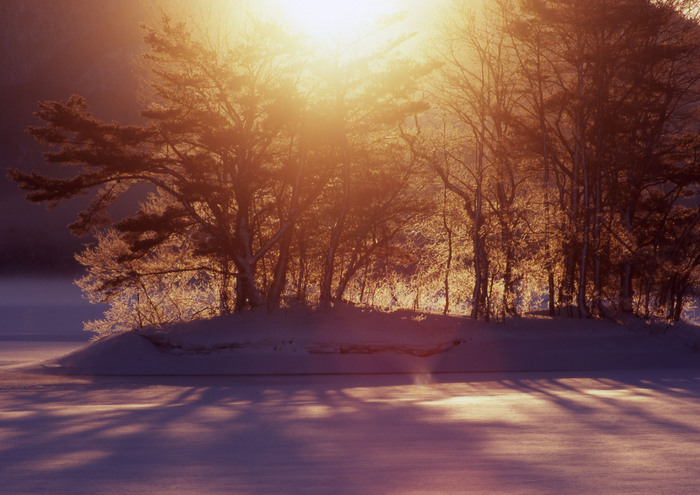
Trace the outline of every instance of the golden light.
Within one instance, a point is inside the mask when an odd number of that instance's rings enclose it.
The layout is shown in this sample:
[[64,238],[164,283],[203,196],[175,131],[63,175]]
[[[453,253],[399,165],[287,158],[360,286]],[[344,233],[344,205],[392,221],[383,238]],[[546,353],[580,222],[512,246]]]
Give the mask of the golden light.
[[346,42],[351,41],[361,36],[363,32],[368,30],[383,17],[394,14],[402,10],[401,1],[397,0],[297,0],[279,2],[280,11],[278,15],[292,30],[300,32],[309,37],[314,42],[326,45],[333,45],[339,42]]
[[[235,19],[245,20],[245,13],[280,24],[289,31],[306,37],[309,47],[321,52],[343,50],[346,56],[354,57],[375,46],[382,36],[389,39],[410,35],[411,41],[400,46],[402,51],[413,52],[419,38],[428,39],[436,22],[441,17],[446,4],[451,0],[214,0],[229,6],[224,10]],[[388,24],[387,29],[378,29],[381,20],[392,18],[398,14],[405,14],[405,18],[398,22]],[[477,0],[462,0],[472,2]]]

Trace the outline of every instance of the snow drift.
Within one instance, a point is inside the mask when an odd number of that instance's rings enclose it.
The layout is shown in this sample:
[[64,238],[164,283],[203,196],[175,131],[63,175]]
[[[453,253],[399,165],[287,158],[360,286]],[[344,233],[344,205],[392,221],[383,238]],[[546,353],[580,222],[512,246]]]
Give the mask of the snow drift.
[[120,375],[169,375],[403,373],[423,374],[464,372],[609,370],[651,368],[691,368],[700,366],[697,341],[698,327],[687,326],[662,333],[639,323],[636,329],[610,321],[555,318],[533,316],[509,320],[506,325],[473,321],[465,318],[398,311],[386,313],[343,305],[330,311],[293,310],[271,314],[259,311],[157,328],[148,328],[102,339],[64,357],[42,364],[43,371],[71,374]]

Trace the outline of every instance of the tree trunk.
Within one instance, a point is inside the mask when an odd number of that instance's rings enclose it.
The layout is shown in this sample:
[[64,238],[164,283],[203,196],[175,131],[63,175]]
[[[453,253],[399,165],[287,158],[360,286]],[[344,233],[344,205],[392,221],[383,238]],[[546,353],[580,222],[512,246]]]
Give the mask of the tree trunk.
[[239,207],[236,217],[236,228],[234,242],[234,253],[233,260],[238,272],[236,284],[236,299],[234,311],[238,312],[261,305],[261,297],[257,288],[255,275],[256,269],[256,261],[253,255],[252,242],[249,214],[251,202],[247,194],[240,191],[237,195]]
[[284,235],[279,246],[279,254],[277,262],[275,266],[273,278],[268,291],[266,303],[269,311],[272,311],[280,306],[281,298],[283,292],[286,287],[289,259],[289,253],[293,231],[290,227]]
[[445,297],[443,312],[444,315],[448,314],[450,306],[450,281],[449,283],[453,252],[453,245],[452,236],[453,232],[448,223],[446,211],[447,207],[447,188],[444,189],[443,206],[443,226],[447,234],[448,250],[445,271],[444,283]]
[[345,224],[349,207],[349,165],[346,152],[344,149],[343,170],[343,194],[341,210],[339,217],[332,230],[328,250],[327,250],[320,295],[320,304],[322,308],[329,309],[332,303],[332,285],[334,274],[335,262],[338,248],[340,244],[340,240]]
[[232,276],[230,272],[230,268],[228,258],[226,257],[221,261],[222,271],[219,292],[219,314],[224,315],[229,314],[231,310],[230,285]]
[[482,266],[482,241],[481,237],[482,209],[481,184],[480,178],[477,184],[476,199],[476,203],[474,211],[474,222],[473,239],[475,283],[472,298],[473,302],[471,316],[472,319],[478,319],[483,312],[482,306],[484,303],[484,299],[483,295],[487,290],[483,283],[483,271],[485,267]]
[[[575,134],[575,161],[583,182],[582,206],[581,219],[583,224],[583,228],[579,261],[579,266],[577,300],[578,311],[579,317],[585,317],[589,316],[586,305],[587,265],[590,230],[589,225],[588,209],[589,195],[589,185],[588,174],[586,166],[585,145],[585,130],[583,102],[583,62],[579,62],[578,72],[577,96],[576,111]],[[573,199],[577,203],[577,197]],[[575,191],[579,188],[575,187]]]
[[306,303],[307,281],[307,272],[306,268],[307,264],[306,257],[306,245],[305,240],[299,240],[299,253],[298,260],[299,268],[296,292],[296,301],[304,305]]
[[505,250],[505,266],[503,276],[503,310],[505,314],[516,315],[515,301],[515,297],[513,285],[513,259],[512,238],[512,234],[509,228],[503,225],[502,234],[502,240]]
[[327,251],[323,275],[320,292],[320,306],[326,309],[330,308],[332,301],[332,284],[334,276],[335,261],[343,230],[344,230],[349,208],[350,174],[350,166],[348,152],[348,143],[345,125],[345,105],[343,89],[340,85],[336,87],[336,98],[337,116],[339,120],[338,138],[342,149],[342,182],[343,192],[341,210],[337,221],[333,227],[331,233],[329,247]]
[[[631,313],[633,309],[633,301],[632,276],[633,268],[629,253],[626,247],[624,247],[625,253],[622,257],[622,261],[620,269],[620,286],[619,299],[620,309],[624,312]],[[629,234],[631,230],[631,221],[629,207],[625,209],[623,221],[625,232]]]

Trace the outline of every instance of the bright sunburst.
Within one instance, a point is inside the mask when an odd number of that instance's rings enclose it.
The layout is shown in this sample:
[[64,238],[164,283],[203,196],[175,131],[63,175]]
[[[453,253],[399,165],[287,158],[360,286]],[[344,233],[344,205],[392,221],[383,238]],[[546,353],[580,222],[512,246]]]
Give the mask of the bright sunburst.
[[353,39],[383,16],[392,14],[400,10],[396,0],[296,0],[280,2],[281,11],[280,13],[293,30],[301,32],[318,42],[326,44],[330,42]]

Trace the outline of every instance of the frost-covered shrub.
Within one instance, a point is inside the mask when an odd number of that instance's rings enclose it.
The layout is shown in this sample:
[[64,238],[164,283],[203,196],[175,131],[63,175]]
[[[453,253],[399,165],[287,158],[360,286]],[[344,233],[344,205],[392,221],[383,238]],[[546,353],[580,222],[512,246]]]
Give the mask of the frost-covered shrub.
[[125,259],[129,252],[127,245],[113,229],[98,235],[96,245],[87,248],[77,256],[78,261],[86,267],[88,273],[76,282],[91,302],[106,303],[110,306],[102,319],[85,323],[85,330],[99,337],[139,328],[214,316],[220,312],[218,287],[211,273],[193,265],[186,248],[176,242],[162,245],[149,256],[136,260]]

